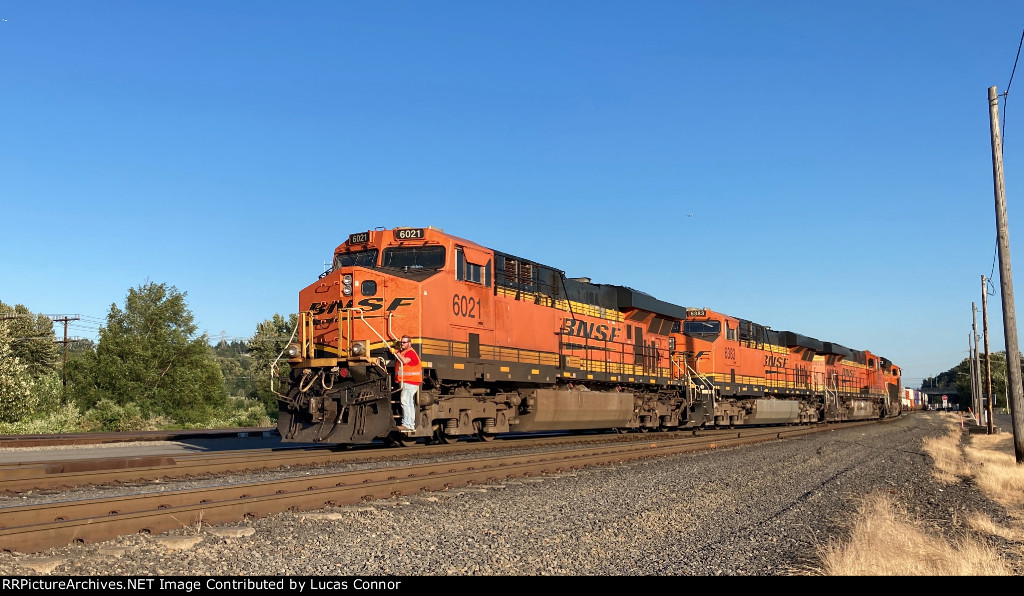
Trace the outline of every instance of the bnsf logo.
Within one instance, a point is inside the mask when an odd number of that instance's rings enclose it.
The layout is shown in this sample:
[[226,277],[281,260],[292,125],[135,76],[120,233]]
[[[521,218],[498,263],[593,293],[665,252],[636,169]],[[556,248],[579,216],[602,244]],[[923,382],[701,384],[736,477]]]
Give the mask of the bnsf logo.
[[595,324],[569,318],[565,318],[563,322],[562,332],[564,335],[580,337],[590,339],[595,339],[599,341],[614,341],[619,333],[619,329],[603,324]]
[[[308,310],[314,315],[332,314],[335,310],[344,309],[352,309],[354,304],[356,308],[360,308],[366,311],[374,311],[383,309],[384,299],[379,297],[362,299],[358,303],[354,303],[353,299],[349,299],[347,303],[341,300],[330,303],[317,302],[311,303]],[[393,311],[401,307],[411,304],[415,298],[407,297],[400,297],[395,299],[387,306],[386,311]]]

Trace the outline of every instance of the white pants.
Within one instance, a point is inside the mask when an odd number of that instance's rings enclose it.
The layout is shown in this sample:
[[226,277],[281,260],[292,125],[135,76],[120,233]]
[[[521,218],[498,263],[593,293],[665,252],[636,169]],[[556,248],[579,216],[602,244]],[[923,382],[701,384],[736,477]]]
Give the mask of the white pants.
[[419,386],[416,384],[402,383],[401,388],[401,398],[402,414],[401,425],[411,430],[415,428],[417,407],[416,403]]

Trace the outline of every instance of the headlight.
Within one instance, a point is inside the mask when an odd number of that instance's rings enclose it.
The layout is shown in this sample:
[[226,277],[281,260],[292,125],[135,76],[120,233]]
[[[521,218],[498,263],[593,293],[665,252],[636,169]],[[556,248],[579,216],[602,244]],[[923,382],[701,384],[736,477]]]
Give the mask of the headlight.
[[353,281],[352,274],[345,274],[342,278],[342,285],[343,283],[342,291],[343,295],[347,296],[351,296],[353,292]]
[[365,342],[359,341],[353,343],[351,347],[351,355],[356,356],[361,356],[366,353],[366,347]]
[[291,359],[297,358],[299,354],[300,350],[298,344],[291,344],[285,348],[284,353],[284,357]]

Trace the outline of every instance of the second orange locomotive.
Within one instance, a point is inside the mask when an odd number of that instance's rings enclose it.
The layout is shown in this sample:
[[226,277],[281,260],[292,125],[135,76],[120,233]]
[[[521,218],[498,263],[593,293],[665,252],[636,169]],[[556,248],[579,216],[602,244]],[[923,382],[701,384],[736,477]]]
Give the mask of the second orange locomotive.
[[[400,441],[421,438],[442,442],[470,434],[486,440],[499,433],[596,429],[648,430],[715,425],[804,423],[885,417],[900,414],[900,370],[889,361],[874,354],[767,327],[704,309],[685,308],[624,286],[591,283],[587,278],[567,278],[561,270],[503,253],[428,227],[370,231],[353,234],[335,250],[333,267],[299,294],[299,322],[294,341],[286,350],[290,371],[279,392],[279,430],[286,441],[350,444],[391,437]],[[410,335],[423,363],[414,434],[397,432],[400,408],[389,347],[402,335]]]

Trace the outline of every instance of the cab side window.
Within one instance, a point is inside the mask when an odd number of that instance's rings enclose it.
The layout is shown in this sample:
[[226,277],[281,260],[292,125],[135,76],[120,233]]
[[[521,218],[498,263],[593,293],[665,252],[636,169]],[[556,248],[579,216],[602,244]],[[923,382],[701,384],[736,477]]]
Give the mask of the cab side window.
[[486,287],[490,287],[491,283],[491,261],[489,260],[484,264],[472,263],[467,259],[464,251],[460,248],[456,248],[456,279],[480,284]]

